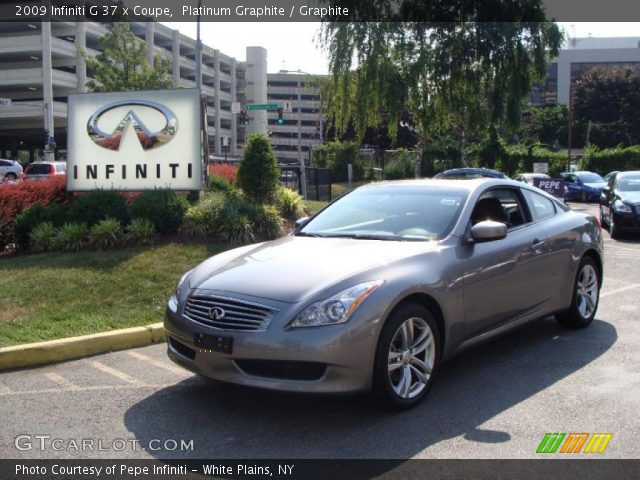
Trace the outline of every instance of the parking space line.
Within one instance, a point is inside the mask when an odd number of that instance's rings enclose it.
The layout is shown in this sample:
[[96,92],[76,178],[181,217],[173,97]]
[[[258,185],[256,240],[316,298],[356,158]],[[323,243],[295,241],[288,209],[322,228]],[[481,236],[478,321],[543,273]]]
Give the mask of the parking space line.
[[603,297],[619,293],[628,290],[640,287],[640,283],[635,283],[637,284],[634,284],[623,287],[610,291],[604,292],[606,293],[601,293],[600,297],[602,298]]
[[[144,384],[98,385],[97,386],[79,387],[72,390],[76,393],[96,391],[106,390],[123,389],[129,390],[138,389],[143,389],[147,388],[152,389],[159,389],[172,387],[176,385],[175,383],[167,383],[165,384],[156,384],[152,385]],[[39,395],[61,393],[69,392],[69,389],[53,388],[49,389],[13,391],[13,390],[5,392],[0,391],[0,397],[8,396],[27,395]]]
[[54,372],[47,372],[43,374],[43,375],[55,383],[56,383],[63,387],[67,390],[78,390],[80,387],[70,381],[64,377]]
[[7,386],[3,384],[0,384],[0,395],[13,393],[13,390],[11,389]]
[[144,385],[145,383],[132,377],[123,372],[108,366],[98,361],[94,360],[88,360],[87,363],[99,370],[110,375],[130,384]]
[[176,367],[171,364],[160,361],[138,352],[134,351],[128,351],[127,354],[132,357],[168,371],[177,374],[181,376],[185,376],[189,375],[189,372],[183,369]]

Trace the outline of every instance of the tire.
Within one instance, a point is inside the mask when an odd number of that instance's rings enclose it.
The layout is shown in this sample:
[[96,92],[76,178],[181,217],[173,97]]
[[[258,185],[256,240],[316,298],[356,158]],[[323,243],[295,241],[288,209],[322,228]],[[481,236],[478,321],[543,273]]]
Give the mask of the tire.
[[431,385],[439,364],[440,352],[440,334],[433,316],[428,309],[418,304],[407,303],[396,309],[385,323],[379,338],[374,364],[373,390],[377,400],[384,408],[394,410],[404,410],[414,407],[423,399]]
[[587,203],[587,199],[588,200],[586,192],[582,191],[581,196],[581,200],[583,203]]
[[581,260],[577,270],[576,278],[574,282],[572,300],[570,307],[565,311],[556,315],[556,320],[562,325],[569,328],[583,328],[588,326],[592,322],[598,308],[600,289],[600,279],[598,275],[598,268],[593,258],[586,256]]
[[600,225],[603,226],[608,223],[605,220],[603,211],[602,206],[601,204],[599,208],[600,220]]
[[620,238],[621,234],[620,228],[617,226],[617,222],[615,222],[615,215],[612,213],[610,213],[609,218],[608,224],[609,226],[609,232],[612,239],[616,239]]
[[17,175],[14,173],[10,172],[5,175],[5,179],[8,181],[16,181],[17,179]]

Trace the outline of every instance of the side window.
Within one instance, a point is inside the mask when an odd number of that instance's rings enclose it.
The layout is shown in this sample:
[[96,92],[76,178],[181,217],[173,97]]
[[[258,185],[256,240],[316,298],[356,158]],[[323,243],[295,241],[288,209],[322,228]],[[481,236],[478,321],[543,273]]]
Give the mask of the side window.
[[8,167],[11,165],[8,162],[0,160],[0,167]]
[[505,188],[498,188],[489,190],[483,193],[478,200],[471,216],[472,225],[484,220],[491,220],[504,223],[511,229],[527,223],[527,218],[520,198],[515,189]]
[[615,174],[611,176],[608,181],[608,186],[612,191],[614,188],[614,187],[616,180],[617,175]]
[[528,190],[522,189],[523,193],[526,199],[532,216],[534,221],[539,221],[553,216],[556,212],[556,210],[553,202],[540,194]]

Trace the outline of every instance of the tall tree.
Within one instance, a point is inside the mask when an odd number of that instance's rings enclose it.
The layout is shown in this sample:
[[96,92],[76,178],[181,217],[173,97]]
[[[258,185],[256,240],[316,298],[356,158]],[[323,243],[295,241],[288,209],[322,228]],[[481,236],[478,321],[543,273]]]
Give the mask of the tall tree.
[[154,55],[154,66],[150,65],[147,58],[148,45],[131,32],[128,22],[117,22],[109,25],[107,33],[97,40],[104,50],[94,57],[90,55],[85,51],[80,52],[87,64],[87,68],[92,73],[93,79],[87,82],[87,86],[91,91],[98,92],[150,90],[174,87],[174,82],[171,72],[171,60],[161,55]]
[[[521,113],[521,107],[533,84],[545,77],[548,55],[557,55],[563,37],[556,24],[546,22],[541,0],[497,0],[481,2],[458,0],[435,2],[428,0],[401,0],[395,22],[353,22],[327,21],[323,23],[321,38],[328,53],[333,81],[331,111],[338,131],[344,130],[352,117],[360,137],[370,127],[375,127],[384,119],[392,136],[396,135],[400,117],[406,108],[411,114],[421,146],[426,146],[428,138],[435,133],[453,133],[458,138],[462,163],[466,163],[466,143],[470,134],[483,132],[491,124],[507,127],[517,127]],[[458,22],[423,21],[427,18],[439,19],[452,17],[451,9],[457,7],[460,13]],[[373,0],[361,8],[377,8]],[[356,1],[351,8],[357,8],[366,3]],[[494,19],[500,14],[500,22],[481,20]]]
[[619,143],[630,144],[640,143],[640,71],[632,67],[596,67],[585,72],[577,82],[575,92],[574,111],[576,118],[586,122],[590,121],[594,123],[589,141],[600,147],[612,147]]

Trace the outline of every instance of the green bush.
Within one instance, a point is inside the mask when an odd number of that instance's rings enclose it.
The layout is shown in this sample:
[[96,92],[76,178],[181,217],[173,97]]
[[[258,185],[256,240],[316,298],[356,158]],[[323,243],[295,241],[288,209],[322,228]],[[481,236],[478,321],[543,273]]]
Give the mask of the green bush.
[[284,217],[291,219],[296,219],[303,214],[303,197],[297,192],[288,188],[279,187],[276,196],[276,205],[278,206],[279,210]]
[[405,179],[410,178],[415,178],[415,173],[416,163],[418,160],[418,152],[402,150],[389,151],[385,152],[384,177],[387,180]]
[[280,214],[276,206],[270,205],[258,205],[252,207],[249,218],[253,225],[253,230],[254,236],[257,241],[266,241],[275,239],[281,236],[283,232]]
[[156,229],[154,224],[149,220],[145,218],[136,218],[132,220],[131,224],[127,226],[125,234],[125,240],[132,245],[151,245],[154,243],[156,235]]
[[197,205],[191,206],[186,212],[180,229],[180,233],[191,238],[199,238],[214,235],[217,233],[220,221],[220,214],[224,201],[224,196],[220,193],[214,192],[205,194]]
[[228,192],[233,191],[235,188],[233,184],[225,178],[218,176],[210,176],[210,187],[213,191]]
[[247,212],[251,206],[241,197],[237,195],[227,195],[220,211],[218,220],[219,232],[224,239],[231,245],[240,245],[253,243],[255,240],[253,225]]
[[604,175],[612,171],[640,170],[640,146],[620,147],[600,150],[596,148],[589,148],[581,165],[582,169],[596,172]]
[[280,172],[277,166],[277,160],[272,150],[271,145],[267,137],[261,134],[249,135],[244,151],[243,156],[239,164],[237,176],[237,182],[243,192],[249,200],[258,204],[269,203],[275,198],[276,191],[279,184],[279,178]]
[[108,218],[98,222],[90,228],[89,235],[89,242],[92,247],[105,250],[117,247],[122,243],[123,237],[123,233],[121,223],[116,219],[112,218]]
[[30,233],[30,240],[31,250],[36,253],[44,252],[52,249],[54,244],[54,240],[57,234],[57,229],[52,222],[45,222],[36,226]]
[[58,230],[53,242],[53,248],[59,250],[72,252],[81,250],[88,245],[88,239],[89,229],[85,223],[66,223]]
[[46,206],[37,204],[28,208],[18,215],[14,221],[13,228],[16,244],[19,250],[29,250],[31,239],[30,235],[34,228],[43,223],[48,222],[52,223],[54,227],[61,227],[67,220],[68,206],[57,203],[53,203]]
[[95,190],[83,194],[75,198],[69,210],[68,218],[71,222],[80,223],[85,223],[90,227],[107,218],[114,218],[124,224],[128,223],[129,218],[126,205],[124,198],[117,192],[105,190]]
[[168,189],[160,189],[144,192],[134,201],[131,207],[130,212],[132,218],[145,218],[151,221],[159,234],[171,234],[177,232],[181,224],[183,217],[189,206],[187,200],[183,197]]

